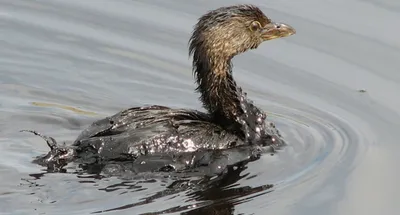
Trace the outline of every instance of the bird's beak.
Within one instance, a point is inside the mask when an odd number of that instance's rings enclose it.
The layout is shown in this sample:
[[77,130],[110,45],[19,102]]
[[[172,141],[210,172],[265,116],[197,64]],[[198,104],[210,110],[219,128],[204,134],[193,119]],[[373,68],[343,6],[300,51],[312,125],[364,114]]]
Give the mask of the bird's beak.
[[286,37],[292,35],[296,33],[296,30],[292,27],[286,24],[282,23],[276,23],[272,22],[266,25],[265,25],[261,33],[262,37],[264,41],[270,40],[278,38]]

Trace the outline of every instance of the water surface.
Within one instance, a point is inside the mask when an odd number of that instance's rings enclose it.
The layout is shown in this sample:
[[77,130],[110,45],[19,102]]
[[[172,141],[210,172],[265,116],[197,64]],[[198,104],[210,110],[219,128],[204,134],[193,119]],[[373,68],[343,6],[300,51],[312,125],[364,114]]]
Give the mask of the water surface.
[[[140,214],[161,212],[199,214],[207,214],[217,210],[221,214],[379,214],[397,214],[399,210],[400,175],[397,170],[399,145],[397,137],[400,127],[400,44],[398,22],[400,18],[400,3],[394,0],[340,0],[226,1],[165,1],[159,0],[83,1],[45,0],[41,1],[15,0],[1,0],[0,5],[0,155],[0,214],[86,214],[108,212],[108,214]],[[238,175],[231,177],[233,184],[225,189],[211,189],[206,192],[197,192],[189,189],[169,194],[170,179],[123,181],[117,178],[99,179],[69,174],[43,174],[42,168],[30,163],[33,157],[46,152],[48,148],[40,138],[17,132],[22,129],[35,129],[69,143],[92,121],[132,106],[151,104],[202,109],[195,93],[187,47],[187,42],[196,19],[208,10],[235,3],[255,3],[274,20],[288,23],[296,28],[297,34],[291,37],[267,42],[257,49],[235,58],[234,76],[255,103],[269,113],[269,120],[275,122],[290,146],[274,156],[266,155]]]

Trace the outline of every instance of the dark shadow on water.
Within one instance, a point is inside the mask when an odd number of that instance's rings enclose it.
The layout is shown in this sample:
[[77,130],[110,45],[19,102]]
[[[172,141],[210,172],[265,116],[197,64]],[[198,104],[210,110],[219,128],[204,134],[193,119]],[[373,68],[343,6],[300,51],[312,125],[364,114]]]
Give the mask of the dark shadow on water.
[[[247,167],[242,167],[240,168],[232,168],[225,174],[221,176],[213,178],[189,179],[179,179],[167,186],[165,190],[160,191],[148,197],[144,198],[139,202],[133,203],[110,209],[92,212],[95,213],[101,213],[128,209],[147,204],[153,202],[158,199],[180,193],[186,191],[186,195],[189,199],[183,205],[175,206],[165,210],[143,213],[143,215],[151,215],[173,213],[181,212],[183,214],[214,214],[216,215],[233,214],[235,205],[248,201],[255,197],[269,193],[274,185],[266,185],[255,187],[246,186],[240,187],[236,183],[243,178],[247,177],[249,174],[240,175]],[[141,187],[138,183],[153,183],[155,180],[149,180],[136,183],[123,182],[100,189],[109,192],[117,190],[122,187],[139,191]],[[249,195],[258,193],[259,194],[248,198],[242,198]]]
[[[227,173],[220,176],[211,178],[207,177],[199,177],[195,178],[187,176],[176,176],[172,177],[166,175],[157,177],[159,180],[153,178],[149,179],[119,180],[115,184],[97,189],[106,192],[115,192],[122,191],[118,195],[146,190],[143,184],[150,184],[160,185],[160,180],[162,183],[169,181],[165,188],[147,197],[140,199],[140,201],[108,209],[91,212],[94,214],[125,210],[152,203],[159,199],[169,196],[173,199],[176,194],[183,194],[188,198],[180,204],[164,210],[158,211],[150,211],[146,213],[142,213],[142,215],[152,215],[174,213],[178,213],[192,215],[202,214],[219,215],[226,215],[234,214],[235,209],[235,205],[250,201],[254,198],[272,192],[273,185],[264,185],[255,187],[247,186],[240,186],[239,181],[249,176],[250,173],[242,174],[247,167],[244,166],[240,167],[231,167]],[[71,173],[62,173],[65,174],[75,174],[78,178],[77,182],[91,184],[95,184],[106,177],[99,174],[88,174],[76,171]],[[41,187],[46,185],[40,185],[36,182],[47,174],[61,174],[59,173],[52,173],[42,172],[40,173],[30,174],[31,179],[22,179],[29,183],[29,187]]]

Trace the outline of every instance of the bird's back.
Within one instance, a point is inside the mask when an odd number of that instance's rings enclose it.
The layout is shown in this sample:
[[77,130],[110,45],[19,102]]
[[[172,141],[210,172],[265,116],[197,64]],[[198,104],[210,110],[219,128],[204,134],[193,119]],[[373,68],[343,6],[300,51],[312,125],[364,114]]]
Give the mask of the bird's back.
[[96,159],[107,160],[121,160],[135,158],[144,155],[163,153],[170,153],[191,152],[200,149],[220,149],[227,148],[233,144],[237,146],[245,143],[234,134],[224,129],[212,120],[208,114],[192,110],[178,109],[173,109],[161,106],[151,106],[147,107],[136,107],[122,111],[110,117],[99,120],[95,122],[81,133],[75,141],[73,145],[77,147],[78,156],[84,159],[93,159],[93,155]]

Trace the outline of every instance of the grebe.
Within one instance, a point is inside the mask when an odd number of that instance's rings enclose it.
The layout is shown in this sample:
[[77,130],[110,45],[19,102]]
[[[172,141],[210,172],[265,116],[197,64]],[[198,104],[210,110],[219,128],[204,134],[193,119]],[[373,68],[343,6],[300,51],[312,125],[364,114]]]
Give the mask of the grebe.
[[[62,147],[57,145],[54,139],[47,140],[51,150],[47,155],[40,157],[35,161],[44,164],[55,163],[63,165],[71,161],[79,160],[83,163],[102,163],[110,161],[133,161],[144,156],[158,156],[173,155],[170,162],[187,163],[196,154],[204,157],[204,152],[211,153],[207,161],[218,155],[225,154],[221,151],[213,153],[212,150],[230,150],[237,158],[241,157],[239,147],[256,145],[265,146],[283,143],[274,125],[266,123],[266,115],[249,100],[233,78],[231,61],[233,57],[248,50],[257,48],[262,42],[295,34],[295,29],[286,24],[273,22],[257,7],[253,5],[234,5],[213,10],[200,17],[189,40],[189,55],[193,56],[193,72],[198,86],[195,90],[201,94],[200,99],[207,113],[201,112],[195,110],[177,109],[161,106],[134,107],[120,112],[112,116],[96,121],[82,132],[70,147]],[[177,161],[177,155],[181,155],[179,159],[185,158],[185,161]],[[244,151],[251,154],[248,149]]]

